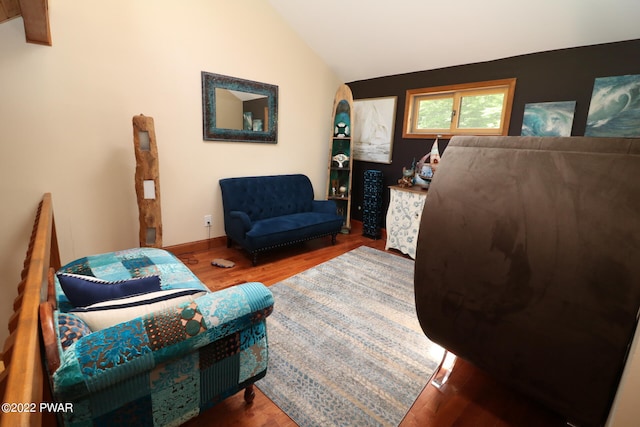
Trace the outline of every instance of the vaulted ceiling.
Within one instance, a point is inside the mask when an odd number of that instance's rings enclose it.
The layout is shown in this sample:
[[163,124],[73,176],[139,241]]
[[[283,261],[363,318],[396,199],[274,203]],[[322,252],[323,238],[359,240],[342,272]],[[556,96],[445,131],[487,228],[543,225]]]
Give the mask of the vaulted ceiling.
[[[635,39],[640,39],[640,0],[538,0],[534,1],[488,0],[480,2],[476,0],[438,1],[428,0],[340,0],[305,1],[294,0],[267,0],[303,40],[346,82],[404,73],[486,61],[535,52]],[[0,0],[0,22],[19,17],[23,18],[27,42],[52,45],[49,25],[48,0]]]
[[414,0],[333,0],[311,1],[289,0],[268,0],[277,11],[308,44],[345,82],[491,60],[530,53],[640,38],[640,0],[538,0],[532,1],[496,0],[458,0],[454,1]]

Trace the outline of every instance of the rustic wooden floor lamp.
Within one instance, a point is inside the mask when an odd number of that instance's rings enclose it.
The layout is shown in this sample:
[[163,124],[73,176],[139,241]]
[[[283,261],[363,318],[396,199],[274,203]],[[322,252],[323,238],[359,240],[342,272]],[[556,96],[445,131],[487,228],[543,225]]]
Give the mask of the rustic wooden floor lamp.
[[135,186],[139,211],[140,230],[139,235],[140,247],[162,247],[162,228],[160,194],[159,173],[158,156],[153,118],[142,115],[133,116],[133,132],[136,163],[135,180]]

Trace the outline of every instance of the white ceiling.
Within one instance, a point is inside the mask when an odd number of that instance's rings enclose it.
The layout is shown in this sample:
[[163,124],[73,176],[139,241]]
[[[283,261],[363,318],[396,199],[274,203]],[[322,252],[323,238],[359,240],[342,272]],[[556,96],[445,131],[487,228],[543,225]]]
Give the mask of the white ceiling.
[[308,44],[345,82],[492,60],[530,53],[640,38],[640,0],[417,0],[268,0],[276,10]]

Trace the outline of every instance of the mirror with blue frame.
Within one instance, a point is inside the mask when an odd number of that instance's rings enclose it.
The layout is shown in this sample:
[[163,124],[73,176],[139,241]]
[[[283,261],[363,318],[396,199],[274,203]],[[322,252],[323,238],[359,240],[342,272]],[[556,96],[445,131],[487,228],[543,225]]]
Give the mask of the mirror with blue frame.
[[278,86],[227,76],[202,71],[203,133],[203,139],[209,141],[229,141],[244,142],[277,143],[277,122]]

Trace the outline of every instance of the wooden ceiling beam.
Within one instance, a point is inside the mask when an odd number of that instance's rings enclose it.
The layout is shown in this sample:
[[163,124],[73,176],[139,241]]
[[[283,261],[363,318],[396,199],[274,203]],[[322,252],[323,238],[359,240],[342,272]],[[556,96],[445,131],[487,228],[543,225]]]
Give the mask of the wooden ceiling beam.
[[19,2],[18,0],[0,0],[0,22],[1,22],[20,16],[21,12]]
[[48,7],[48,0],[19,0],[21,12],[24,22],[26,41],[30,43],[52,46],[50,30]]

